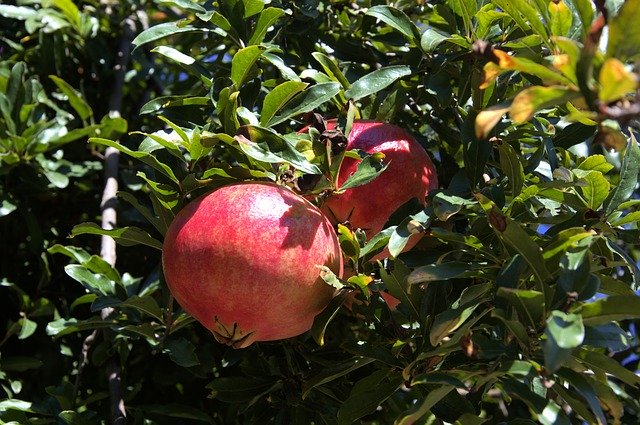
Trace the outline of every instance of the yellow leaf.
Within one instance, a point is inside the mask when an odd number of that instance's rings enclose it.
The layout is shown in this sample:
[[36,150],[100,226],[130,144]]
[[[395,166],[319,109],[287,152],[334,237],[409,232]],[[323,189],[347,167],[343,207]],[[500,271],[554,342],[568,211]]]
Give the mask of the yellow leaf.
[[609,103],[619,99],[631,92],[635,91],[638,85],[637,77],[632,73],[627,70],[622,62],[615,58],[608,58],[603,64],[600,70],[599,77],[600,88],[599,91],[599,99],[604,103]]
[[485,89],[489,87],[503,71],[498,64],[493,62],[489,62],[485,64],[483,69],[484,73],[484,78],[483,82],[479,86],[480,89]]
[[481,111],[476,117],[475,124],[475,134],[478,139],[483,139],[487,137],[489,133],[500,120],[505,113],[509,111],[510,106],[497,105]]
[[541,109],[560,105],[573,98],[579,96],[578,92],[562,87],[553,87],[533,86],[522,91],[516,95],[512,102],[509,112],[512,119],[517,125],[530,119],[536,111]]

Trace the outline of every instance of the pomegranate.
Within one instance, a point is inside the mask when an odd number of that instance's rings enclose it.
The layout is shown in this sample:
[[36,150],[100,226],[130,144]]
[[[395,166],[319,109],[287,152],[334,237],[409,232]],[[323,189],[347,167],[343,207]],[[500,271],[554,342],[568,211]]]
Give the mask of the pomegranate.
[[212,332],[218,341],[240,349],[258,341],[279,340],[299,335],[310,329],[314,318],[332,300],[335,290],[321,279],[321,273],[328,268],[338,276],[342,275],[342,258],[337,237],[332,225],[317,207],[286,188],[271,183],[254,182],[234,184],[217,189],[195,200],[182,209],[171,224],[165,237],[162,259],[164,273],[169,289],[179,304],[196,319]]
[[[353,124],[347,143],[346,150],[359,149],[371,154],[379,152],[385,155],[384,162],[389,164],[386,170],[370,183],[346,190],[343,194],[334,194],[322,205],[322,209],[334,224],[349,222],[353,228],[361,228],[369,239],[381,231],[390,217],[400,206],[414,198],[424,205],[426,193],[438,187],[438,182],[435,167],[425,150],[408,132],[392,124],[366,120],[357,120]],[[356,171],[358,160],[346,157],[341,166],[338,177],[338,187],[344,183],[350,175]],[[411,238],[405,250],[409,249],[417,243],[419,238]],[[335,128],[336,120],[331,120],[326,123],[329,130]]]

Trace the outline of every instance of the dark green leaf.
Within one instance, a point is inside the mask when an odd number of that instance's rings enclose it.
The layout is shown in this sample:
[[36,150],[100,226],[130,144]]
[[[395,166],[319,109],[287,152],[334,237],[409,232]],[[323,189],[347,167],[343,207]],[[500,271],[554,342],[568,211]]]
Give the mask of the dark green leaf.
[[275,381],[268,379],[253,377],[239,376],[237,377],[225,377],[216,379],[206,386],[212,390],[212,396],[217,399],[223,402],[240,403],[250,402],[253,398],[262,394],[267,390],[273,387]]
[[324,345],[324,336],[327,326],[335,317],[340,310],[350,293],[350,291],[342,290],[335,296],[323,311],[314,318],[313,324],[310,332],[317,344],[321,346]]
[[257,22],[254,28],[254,31],[248,43],[248,45],[260,44],[264,39],[268,29],[272,26],[277,22],[279,18],[286,14],[283,9],[272,7],[268,7],[261,12]]
[[164,322],[162,311],[155,300],[155,299],[150,296],[138,297],[140,296],[133,296],[119,304],[123,307],[131,307],[141,311],[155,318],[161,322]]
[[116,242],[124,246],[129,246],[141,244],[160,250],[162,249],[162,243],[158,241],[142,230],[135,227],[126,227],[118,229],[108,230],[103,229],[98,225],[94,223],[82,223],[74,227],[71,232],[71,238],[81,234],[106,235],[114,238]]
[[366,155],[357,165],[356,171],[347,177],[343,184],[338,189],[339,193],[343,191],[370,183],[387,169],[388,163],[376,159],[371,155]]
[[340,363],[328,369],[324,370],[307,381],[304,384],[302,392],[302,398],[305,399],[312,389],[318,386],[323,385],[336,379],[346,375],[353,371],[373,362],[375,359],[368,358],[356,357]]
[[184,23],[179,21],[167,22],[156,25],[145,30],[136,36],[132,43],[137,48],[144,44],[181,33],[194,32],[206,32],[207,28],[199,28],[188,25],[184,25]]
[[141,410],[142,412],[174,418],[195,420],[212,424],[215,423],[210,415],[196,408],[192,405],[188,405],[173,403],[167,404],[149,404],[136,406],[136,408]]
[[88,290],[98,295],[110,295],[114,294],[115,288],[115,282],[114,282],[103,275],[93,273],[83,265],[70,264],[65,267],[65,271],[69,276],[83,285]]
[[417,45],[419,38],[419,32],[416,26],[405,13],[393,7],[387,6],[373,6],[367,10],[366,14],[374,17],[384,22],[401,33],[409,41]]
[[82,120],[86,120],[94,114],[91,108],[82,97],[81,93],[76,90],[62,79],[54,75],[50,75],[49,77],[58,87],[64,94],[67,98],[68,101],[73,108],[78,114]]
[[297,95],[287,103],[277,116],[273,117],[267,124],[268,128],[274,126],[296,116],[313,110],[328,101],[341,91],[341,87],[340,83],[330,82],[313,85]]
[[584,324],[589,326],[602,325],[615,321],[636,319],[640,318],[640,297],[636,296],[615,295],[589,302],[582,305],[574,312],[582,316]]
[[177,183],[179,181],[170,167],[160,161],[154,156],[148,153],[139,151],[134,151],[114,141],[100,138],[92,138],[88,140],[91,143],[112,147],[132,157],[136,158],[160,172],[168,177]]
[[233,56],[231,70],[231,79],[237,89],[239,89],[251,73],[253,66],[265,50],[265,47],[253,45],[254,46],[249,46],[240,50]]
[[307,87],[309,84],[298,81],[287,81],[277,86],[265,96],[261,113],[260,120],[261,125],[265,126],[284,105],[296,95]]
[[378,92],[384,89],[395,82],[397,80],[411,74],[411,70],[408,66],[400,65],[395,66],[389,66],[379,69],[367,74],[356,81],[352,85],[345,93],[346,96],[354,100],[357,100]]
[[195,353],[195,346],[190,342],[183,338],[179,339],[172,339],[166,342],[165,342],[163,350],[175,363],[183,367],[189,367],[196,366],[201,363]]
[[358,387],[358,384],[341,406],[337,415],[339,425],[347,425],[374,411],[377,407],[394,394],[403,381],[402,375],[394,375],[387,379],[377,382],[370,386],[368,385]]
[[37,359],[32,357],[20,356],[13,356],[11,357],[3,356],[0,362],[0,370],[4,371],[8,371],[23,372],[27,370],[40,368],[43,364],[42,360]]
[[631,132],[631,137],[628,142],[620,171],[620,182],[613,190],[609,199],[605,202],[604,209],[607,216],[611,214],[621,203],[629,199],[635,188],[638,182],[638,176],[640,173],[640,148],[634,134]]
[[342,85],[344,89],[348,89],[351,85],[338,66],[333,59],[324,54],[320,52],[315,52],[311,54],[321,65],[326,74],[332,79]]
[[451,385],[443,385],[428,392],[427,396],[420,402],[415,403],[414,407],[402,413],[400,417],[398,417],[394,423],[396,425],[412,425],[425,416],[432,408],[435,405],[454,389]]

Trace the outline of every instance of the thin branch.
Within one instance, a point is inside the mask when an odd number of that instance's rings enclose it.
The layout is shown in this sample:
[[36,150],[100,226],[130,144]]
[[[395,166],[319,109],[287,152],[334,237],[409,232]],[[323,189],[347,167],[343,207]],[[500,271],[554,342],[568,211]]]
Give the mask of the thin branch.
[[80,388],[83,372],[85,367],[88,363],[88,353],[98,334],[98,330],[94,330],[90,335],[86,337],[83,343],[81,352],[79,357],[78,364],[78,369],[76,377],[74,384],[72,402],[72,410],[75,410],[76,404],[76,399]]

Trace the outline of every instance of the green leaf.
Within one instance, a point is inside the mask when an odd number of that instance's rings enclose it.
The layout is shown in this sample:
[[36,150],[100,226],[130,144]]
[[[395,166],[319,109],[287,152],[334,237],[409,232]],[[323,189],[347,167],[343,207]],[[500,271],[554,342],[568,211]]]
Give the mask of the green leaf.
[[17,209],[17,206],[11,202],[6,198],[0,198],[0,218],[1,218],[8,215]]
[[266,393],[269,390],[274,387],[274,381],[264,378],[244,376],[239,376],[235,377],[224,377],[216,379],[206,386],[212,390],[212,397],[226,403],[245,403],[249,402],[256,397]]
[[409,308],[410,317],[416,320],[420,317],[418,310],[420,299],[420,292],[411,289],[407,281],[410,271],[406,265],[399,260],[395,260],[394,268],[390,273],[384,268],[380,268],[380,274],[383,282],[391,295],[398,299],[401,303]]
[[140,244],[149,246],[162,251],[162,243],[152,237],[144,231],[134,226],[110,230],[103,229],[98,225],[94,223],[83,223],[78,225],[77,225],[72,229],[70,237],[74,237],[82,234],[105,235],[113,237],[119,245],[127,246],[131,246]]
[[101,274],[92,273],[88,268],[82,265],[73,264],[65,266],[65,272],[72,278],[83,285],[89,291],[97,295],[113,295],[115,292],[115,282]]
[[576,354],[576,358],[582,361],[586,365],[591,368],[597,368],[604,372],[609,373],[631,386],[636,386],[640,385],[640,377],[630,370],[621,365],[619,362],[604,354],[596,351],[585,349],[581,349]]
[[422,34],[420,42],[421,47],[425,52],[430,53],[434,51],[437,47],[439,45],[443,42],[450,39],[452,36],[439,31],[434,28],[428,27]]
[[596,394],[592,385],[593,379],[587,377],[581,373],[576,372],[568,368],[562,368],[558,374],[586,401],[592,411],[597,417],[601,424],[607,423],[606,417],[602,409],[602,405]]
[[32,357],[22,356],[16,356],[8,357],[3,355],[0,361],[0,370],[5,371],[23,372],[27,370],[37,369],[43,366],[43,361]]
[[595,154],[588,157],[579,164],[577,168],[581,170],[592,171],[598,171],[604,174],[606,174],[615,167],[608,162],[605,156],[599,154]]
[[613,321],[631,320],[640,318],[640,296],[613,295],[583,304],[573,312],[582,316],[584,324],[590,326],[604,325]]
[[541,289],[545,282],[551,279],[551,276],[545,265],[541,249],[519,223],[506,216],[487,198],[480,194],[476,194],[476,196],[488,216],[489,222],[491,226],[499,237],[506,243],[518,252],[530,266],[532,271],[537,278]]
[[623,61],[632,60],[636,59],[640,53],[638,46],[640,43],[640,29],[637,24],[637,17],[640,16],[640,2],[633,0],[629,1],[625,1],[619,10],[618,14],[609,20],[609,28],[607,52],[607,56],[616,58]]
[[455,388],[449,385],[443,385],[428,392],[427,396],[421,402],[417,402],[410,410],[404,412],[398,417],[394,423],[394,425],[412,425],[422,418],[441,400]]
[[99,138],[89,138],[90,143],[112,147],[122,152],[143,162],[168,177],[178,184],[178,180],[171,168],[165,164],[161,162],[154,156],[146,152],[134,151],[117,142],[111,140]]
[[594,13],[592,3],[590,0],[573,0],[573,4],[580,18],[583,36],[586,36],[591,26],[593,18]]
[[48,323],[46,330],[47,334],[51,336],[58,337],[81,331],[97,329],[105,327],[113,326],[115,322],[96,319],[92,319],[80,321],[74,318],[67,319],[61,318]]
[[271,119],[266,126],[271,127],[283,122],[291,118],[313,110],[328,101],[341,91],[341,84],[333,82],[315,84],[303,91],[290,100],[280,112],[280,114]]
[[170,358],[177,364],[183,367],[189,367],[196,366],[201,363],[195,353],[195,346],[187,340],[183,338],[172,339],[164,343],[163,352],[169,355]]
[[509,143],[504,142],[498,145],[499,153],[499,159],[501,167],[508,179],[511,195],[514,197],[518,196],[522,191],[524,180],[524,172],[522,164],[520,161],[518,156],[513,148]]
[[484,283],[470,286],[464,289],[458,301],[454,304],[454,308],[445,311],[435,316],[429,335],[431,345],[435,346],[441,342],[446,336],[460,327],[471,315],[480,304],[490,299],[491,295],[489,293],[492,288],[490,283]]
[[22,6],[6,5],[0,5],[0,15],[6,18],[11,19],[27,20],[28,19],[36,18],[39,12],[34,9]]
[[54,75],[50,75],[49,77],[63,93],[72,107],[78,114],[83,121],[89,118],[93,115],[93,111],[83,98],[81,93],[76,90],[62,79]]
[[311,335],[318,345],[324,345],[324,336],[327,326],[336,316],[350,293],[350,291],[345,290],[341,290],[331,301],[324,310],[315,317],[313,323],[311,330]]
[[357,165],[356,171],[347,177],[343,184],[337,189],[340,194],[343,191],[370,183],[387,169],[389,163],[385,163],[376,159],[371,155],[366,155]]
[[257,21],[252,35],[248,42],[248,45],[254,45],[262,43],[270,27],[271,27],[286,13],[283,9],[272,7],[268,7],[261,12],[259,17]]
[[593,210],[597,210],[609,194],[610,184],[600,171],[591,171],[579,179],[578,185],[582,194],[586,201],[586,205]]
[[302,389],[302,399],[304,400],[312,390],[316,387],[323,385],[352,372],[375,361],[376,359],[360,357],[355,357],[345,361],[324,370],[305,382]]
[[518,399],[525,403],[535,414],[538,422],[543,425],[571,425],[572,422],[568,419],[566,415],[556,402],[533,392],[531,386],[511,378],[501,378],[500,384],[508,395]]
[[417,45],[419,38],[419,30],[409,17],[402,11],[390,6],[374,6],[369,8],[366,12],[367,15],[372,16],[382,21],[393,28],[398,31],[410,42]]
[[506,299],[517,313],[519,321],[534,329],[539,328],[543,322],[545,314],[545,307],[544,296],[541,292],[529,290],[500,287],[496,292],[496,296]]
[[233,56],[231,70],[231,79],[235,86],[235,87],[239,89],[251,73],[253,66],[265,50],[263,46],[252,45],[244,48],[240,50]]
[[563,0],[558,1],[550,1],[548,6],[549,20],[549,25],[552,36],[567,36],[572,26],[572,20],[573,18],[571,10]]
[[531,4],[525,0],[494,0],[493,3],[509,15],[525,33],[529,33],[532,30],[544,40],[548,39],[549,35],[547,32],[547,28],[544,23],[542,18],[539,13]]
[[351,85],[338,66],[334,60],[326,55],[320,52],[315,52],[311,54],[320,64],[327,75],[333,80],[341,84],[344,89],[348,89]]
[[412,271],[408,278],[408,283],[412,285],[423,283],[439,281],[444,281],[452,279],[468,277],[474,275],[476,271],[484,268],[487,266],[481,264],[453,261],[450,262],[438,263],[419,267]]
[[309,84],[298,81],[286,81],[277,86],[266,95],[263,102],[260,120],[260,125],[265,126],[274,116],[274,115],[296,95],[306,88]]
[[620,170],[620,181],[617,186],[613,189],[609,198],[605,203],[604,207],[605,213],[608,216],[615,211],[618,206],[630,198],[638,182],[638,176],[640,173],[640,148],[633,132],[631,136],[628,141],[624,156]]
[[381,379],[370,383],[373,385],[360,385],[360,382],[354,387],[349,396],[340,407],[337,414],[338,425],[348,425],[368,414],[373,412],[377,407],[394,394],[402,383],[403,379],[401,375],[394,375],[387,379]]
[[162,311],[157,303],[153,297],[149,296],[140,297],[135,295],[120,303],[121,307],[129,307],[134,308],[144,313],[153,317],[162,323],[164,320],[163,316]]
[[402,65],[397,65],[395,66],[389,66],[379,69],[367,74],[354,82],[348,90],[346,90],[345,95],[353,100],[357,100],[378,92],[389,86],[399,79],[411,74],[411,70],[408,66]]
[[564,313],[560,311],[553,310],[547,320],[547,325],[545,329],[545,334],[548,340],[552,340],[556,345],[562,348],[575,348],[582,344],[585,334],[585,330],[581,316],[576,314]]
[[136,405],[136,409],[138,409],[144,413],[149,413],[153,415],[161,415],[167,417],[183,419],[188,419],[207,423],[211,424],[215,423],[212,417],[203,411],[196,408],[191,404],[168,403],[166,404],[148,404]]
[[23,340],[28,338],[33,335],[37,328],[37,323],[27,318],[28,317],[22,317],[18,322],[21,327],[18,337],[19,340]]
[[321,174],[321,170],[314,164],[310,163],[302,153],[298,152],[293,144],[272,130],[261,127],[248,125],[241,128],[247,134],[249,138],[242,136],[236,136],[235,140],[242,151],[249,156],[260,161],[271,163],[287,163],[304,172],[310,174]]
[[448,0],[447,2],[455,14],[462,17],[464,25],[465,33],[469,34],[472,30],[472,18],[476,15],[478,6],[477,2],[474,0]]
[[185,21],[179,21],[162,23],[149,28],[137,35],[131,43],[137,48],[144,44],[146,44],[160,39],[180,33],[197,32],[207,32],[207,28],[200,28],[184,24]]
[[206,88],[211,87],[212,83],[209,71],[199,63],[192,57],[172,47],[166,46],[157,46],[150,51],[161,54],[163,56],[175,62],[192,75],[197,76]]

